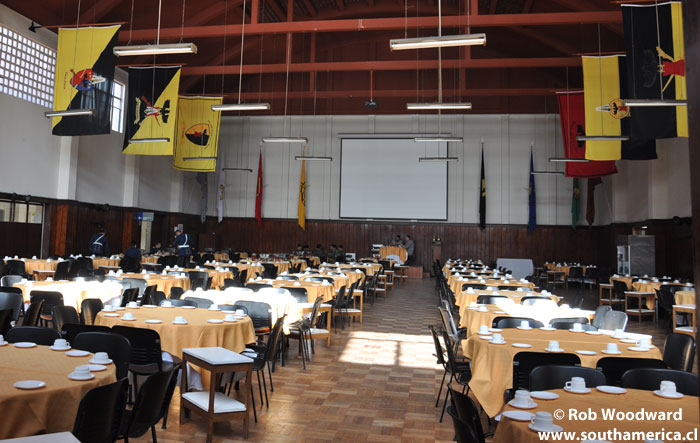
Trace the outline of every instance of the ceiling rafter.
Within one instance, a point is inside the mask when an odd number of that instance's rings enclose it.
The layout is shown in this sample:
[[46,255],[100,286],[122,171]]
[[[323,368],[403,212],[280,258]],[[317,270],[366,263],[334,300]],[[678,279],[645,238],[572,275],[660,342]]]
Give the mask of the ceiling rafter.
[[311,17],[315,17],[319,14],[316,8],[313,4],[311,0],[303,0],[304,5],[308,13]]
[[340,10],[344,10],[345,9],[345,5],[343,0],[336,0],[336,3],[338,7]]
[[[272,12],[276,17],[279,23],[280,22],[285,22],[286,18],[286,15],[279,5],[276,0],[262,0],[266,3],[265,4],[269,6]],[[245,33],[248,33],[247,29]]]
[[[467,89],[443,89],[443,95],[456,97],[461,96],[466,98],[480,96],[532,96],[553,95],[559,88],[538,88],[489,88]],[[287,93],[289,99],[312,98],[326,99],[331,98],[361,98],[368,97],[370,93],[369,89],[351,90],[291,91]],[[374,97],[387,98],[416,97],[416,89],[374,89],[372,92]],[[284,99],[285,91],[264,91],[260,92],[254,91],[241,93],[241,100],[274,99]],[[420,90],[421,97],[438,97],[437,89]],[[237,98],[239,93],[225,93],[223,97]]]
[[574,47],[565,41],[542,33],[535,28],[523,27],[511,27],[509,30],[520,35],[536,41],[541,44],[554,49],[566,55],[574,55],[577,51]]
[[[226,1],[222,2],[218,2],[213,4],[207,8],[203,9],[189,17],[185,21],[186,26],[198,26],[208,24],[217,18],[222,18],[227,8]],[[229,12],[239,7],[243,4],[243,0],[235,0],[228,4],[228,8]]]
[[114,8],[120,4],[122,0],[103,0],[101,1],[96,1],[89,7],[80,15],[80,23],[97,23],[104,17],[111,12]]

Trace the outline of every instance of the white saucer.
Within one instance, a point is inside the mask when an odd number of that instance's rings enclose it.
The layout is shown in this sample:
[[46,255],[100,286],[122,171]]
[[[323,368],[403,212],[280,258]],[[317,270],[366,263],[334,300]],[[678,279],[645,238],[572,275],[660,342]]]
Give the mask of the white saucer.
[[71,357],[84,357],[90,355],[90,353],[86,351],[82,350],[73,350],[65,352],[67,353],[64,354]]
[[635,345],[639,343],[638,340],[625,338],[626,339],[620,339],[620,342],[624,343],[635,344]]
[[531,391],[529,395],[533,398],[544,400],[552,400],[556,399],[560,397],[560,395],[556,393],[547,391]]
[[[232,319],[225,319],[222,321],[229,323],[238,322],[236,321],[240,320],[239,318],[236,318]],[[483,336],[480,338],[484,338]]]
[[208,319],[207,321],[208,323],[212,323],[216,324],[223,323],[223,320],[221,319]]
[[158,307],[156,305],[146,304],[147,305],[142,305],[142,307],[147,308],[154,308]]
[[111,359],[96,361],[93,357],[90,361],[89,359],[89,363],[96,365],[108,365],[112,363],[112,361]]
[[214,312],[221,311],[221,309],[217,308],[218,309],[213,309],[209,308],[206,310]]
[[25,380],[23,381],[19,381],[14,383],[13,386],[16,388],[25,390],[29,390],[38,389],[42,387],[46,386],[46,383],[42,381],[34,380]]
[[485,340],[492,340],[492,335],[480,335],[479,338]]
[[535,415],[531,413],[526,411],[522,411],[506,411],[501,414],[502,416],[510,419],[515,421],[530,422]]
[[561,353],[566,351],[562,348],[558,348],[560,349],[553,350],[549,348],[545,348],[545,351],[550,352],[557,353]]
[[73,374],[75,373],[72,373],[68,375],[68,378],[72,380],[81,381],[91,380],[91,379],[95,378],[95,375],[91,373],[89,375],[85,376],[77,376]]
[[615,386],[604,385],[600,385],[596,387],[596,389],[601,392],[611,394],[623,394],[627,392],[627,390],[623,388]]
[[126,321],[134,321],[136,320],[135,316],[134,318],[126,318],[122,316],[123,317],[120,317],[121,320]]
[[502,344],[506,344],[507,343],[506,341],[498,342],[494,342],[493,340],[489,340],[489,342],[488,343],[500,345]]
[[556,330],[555,328],[551,327],[541,327],[538,329],[545,331],[552,331]]
[[149,319],[144,321],[146,322],[144,323],[154,324],[158,324],[162,323],[162,321],[157,319]]
[[181,325],[187,325],[188,323],[187,321],[183,322],[180,322],[172,321],[172,324]]
[[578,333],[586,332],[583,330],[579,330],[579,331],[571,329],[569,329],[569,332]]
[[139,306],[126,306],[126,309],[138,309],[141,307]]
[[524,343],[512,343],[512,346],[518,348],[531,348],[532,346],[532,345]]
[[490,332],[483,332],[477,331],[476,333],[479,335],[489,335],[492,333]]
[[175,306],[171,305],[162,305],[159,307],[166,308],[172,308]]
[[625,335],[619,336],[611,335],[611,337],[618,340],[622,340],[627,338],[627,336]]
[[57,347],[53,345],[49,347],[51,348],[49,349],[56,351],[66,351],[71,349],[71,346]]
[[186,309],[196,309],[196,307],[194,306],[181,306],[181,308]]
[[612,355],[618,355],[622,353],[622,352],[618,350],[619,351],[614,351],[602,350],[601,352],[605,354]]
[[114,308],[116,312],[117,311],[121,311],[127,309],[124,307],[118,306]]
[[1,343],[0,341],[0,347],[5,346],[9,344],[10,343],[6,341],[2,341]]
[[528,327],[524,328],[525,327],[518,326],[517,329],[522,330],[530,330],[534,329],[532,327]]
[[494,328],[489,328],[489,331],[492,332],[502,332],[503,330],[504,329]]
[[646,352],[651,350],[651,348],[642,347],[638,346],[632,346],[634,347],[629,347],[628,350],[633,351],[642,352]]
[[563,427],[556,425],[552,425],[552,427],[548,429],[539,428],[534,426],[534,423],[529,423],[528,428],[534,431],[539,432],[559,432],[563,431]]
[[571,393],[578,394],[587,394],[591,392],[592,392],[590,388],[586,388],[583,390],[574,390],[570,388],[564,387],[564,390]]
[[575,353],[582,355],[596,355],[596,353],[595,351],[583,350],[576,350]]
[[682,393],[678,392],[672,395],[664,394],[659,390],[654,390],[653,393],[658,396],[665,398],[672,399],[679,399],[683,397],[684,396]]
[[90,371],[93,372],[98,372],[106,370],[108,368],[104,365],[96,364],[90,364]]
[[38,345],[35,344],[37,343],[29,342],[17,342],[13,344],[14,347],[19,348],[32,348]]
[[103,316],[108,317],[118,317],[121,315],[117,313],[103,313]]
[[586,334],[591,335],[602,335],[602,332],[593,330],[588,330],[590,331],[585,331]]
[[489,312],[488,309],[477,309],[477,312],[483,312],[481,313]]
[[516,404],[514,400],[510,400],[507,404],[510,406],[520,409],[533,409],[539,406],[537,403],[533,402],[529,405],[522,405]]
[[494,313],[499,314],[507,314],[507,312],[506,311],[502,311],[498,310],[500,311],[494,311]]

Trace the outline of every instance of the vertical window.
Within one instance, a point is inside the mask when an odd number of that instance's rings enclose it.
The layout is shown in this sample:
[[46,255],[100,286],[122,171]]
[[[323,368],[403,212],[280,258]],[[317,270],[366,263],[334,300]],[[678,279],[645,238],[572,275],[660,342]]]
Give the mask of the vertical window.
[[1,92],[35,103],[48,108],[52,108],[53,82],[56,59],[56,52],[30,39],[25,38],[8,28],[0,26],[0,32],[2,36],[0,43],[0,87]]
[[123,112],[124,108],[123,104],[124,100],[125,86],[121,83],[115,80],[113,83],[111,101],[112,99],[111,118],[111,127],[112,131],[121,133],[123,125]]

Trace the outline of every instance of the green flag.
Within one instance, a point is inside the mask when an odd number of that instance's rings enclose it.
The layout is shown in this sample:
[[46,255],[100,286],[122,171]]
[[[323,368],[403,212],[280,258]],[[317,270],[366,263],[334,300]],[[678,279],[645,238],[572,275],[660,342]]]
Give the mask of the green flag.
[[573,229],[576,230],[577,223],[579,218],[580,210],[580,194],[579,179],[574,177],[573,184],[573,189],[571,210],[572,216],[572,222],[571,224]]

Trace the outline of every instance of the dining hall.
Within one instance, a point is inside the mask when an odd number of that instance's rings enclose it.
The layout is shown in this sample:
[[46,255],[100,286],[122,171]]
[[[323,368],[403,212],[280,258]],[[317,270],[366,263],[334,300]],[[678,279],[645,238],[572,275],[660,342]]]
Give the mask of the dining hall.
[[543,441],[668,443],[700,441],[700,395],[695,284],[700,277],[700,175],[700,2],[691,0],[41,0],[0,0],[0,367],[0,440],[25,443],[200,442],[396,442],[535,443]]

